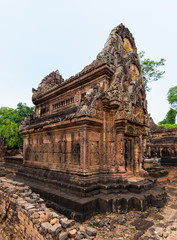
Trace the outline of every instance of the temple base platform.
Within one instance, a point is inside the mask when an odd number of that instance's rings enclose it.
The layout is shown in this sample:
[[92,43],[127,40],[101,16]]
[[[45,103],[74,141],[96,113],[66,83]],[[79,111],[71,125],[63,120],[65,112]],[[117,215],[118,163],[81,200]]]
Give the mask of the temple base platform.
[[165,204],[167,195],[165,189],[157,182],[155,178],[148,177],[144,178],[140,177],[136,177],[130,172],[123,174],[103,174],[92,176],[75,176],[38,168],[24,166],[16,162],[14,163],[8,161],[0,165],[0,174],[14,179],[23,182],[28,185],[46,201],[48,206],[65,215],[70,218],[74,218],[76,220],[81,222],[90,217],[98,213],[114,212],[119,213],[125,213],[132,210],[143,211],[152,206],[157,207],[161,207]]

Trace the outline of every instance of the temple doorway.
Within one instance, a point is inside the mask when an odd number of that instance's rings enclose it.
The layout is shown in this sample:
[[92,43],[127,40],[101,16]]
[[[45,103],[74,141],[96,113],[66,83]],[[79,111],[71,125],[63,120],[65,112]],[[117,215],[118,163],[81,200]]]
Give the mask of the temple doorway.
[[134,153],[133,155],[134,143],[133,138],[126,138],[124,142],[125,146],[124,156],[125,162],[125,169],[128,171],[133,171],[134,167]]

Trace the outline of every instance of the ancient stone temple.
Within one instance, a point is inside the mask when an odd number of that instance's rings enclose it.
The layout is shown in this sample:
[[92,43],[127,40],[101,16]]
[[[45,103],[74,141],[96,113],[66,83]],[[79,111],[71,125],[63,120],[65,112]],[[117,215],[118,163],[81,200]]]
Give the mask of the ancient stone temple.
[[[64,80],[58,71],[53,72],[43,79],[37,89],[33,89],[33,95],[32,99],[35,106],[35,113],[28,117],[22,124],[20,128],[24,139],[24,167],[18,174],[32,179],[44,183],[43,187],[33,185],[53,206],[66,214],[76,216],[77,219],[82,220],[98,211],[112,211],[136,209],[142,210],[151,205],[163,205],[166,194],[153,180],[142,178],[146,172],[142,169],[142,160],[145,150],[148,125],[147,103],[143,78],[133,37],[129,30],[121,24],[112,31],[103,49],[93,62],[76,75]],[[138,194],[146,191],[150,191],[144,195]],[[51,191],[55,184],[55,191]],[[47,188],[50,193],[46,194]],[[126,195],[127,191],[132,193]]]

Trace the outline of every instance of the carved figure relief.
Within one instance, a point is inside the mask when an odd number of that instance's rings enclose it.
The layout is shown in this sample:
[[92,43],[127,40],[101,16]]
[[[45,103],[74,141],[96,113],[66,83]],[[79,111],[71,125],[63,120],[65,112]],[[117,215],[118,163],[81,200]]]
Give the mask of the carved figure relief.
[[133,50],[132,46],[128,38],[124,38],[123,41],[123,45],[126,52],[129,52]]
[[130,67],[131,79],[134,80],[140,75],[140,73],[136,65],[135,64],[131,64]]

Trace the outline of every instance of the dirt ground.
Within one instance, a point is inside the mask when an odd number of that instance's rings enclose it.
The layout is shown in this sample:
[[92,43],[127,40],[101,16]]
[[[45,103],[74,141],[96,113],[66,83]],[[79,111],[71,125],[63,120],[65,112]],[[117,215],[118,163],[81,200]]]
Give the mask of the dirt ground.
[[177,167],[166,167],[169,173],[166,177],[160,178],[159,177],[158,181],[165,186],[168,195],[166,204],[163,208],[159,208],[151,207],[147,211],[143,212],[137,212],[132,211],[126,214],[114,214],[114,213],[103,215],[97,215],[88,220],[82,224],[85,227],[89,225],[97,229],[97,235],[96,240],[110,239],[111,240],[148,240],[159,240],[163,239],[172,240],[177,240]]

